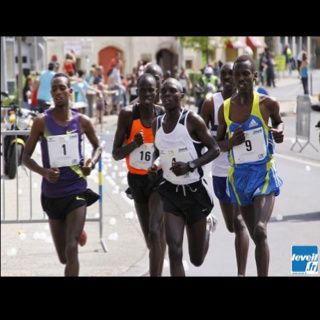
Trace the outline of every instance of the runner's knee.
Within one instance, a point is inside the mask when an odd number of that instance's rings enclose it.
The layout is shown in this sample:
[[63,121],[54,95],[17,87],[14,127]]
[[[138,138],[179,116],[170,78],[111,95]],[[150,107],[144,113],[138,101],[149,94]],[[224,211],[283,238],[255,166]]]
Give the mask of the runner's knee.
[[151,245],[152,244],[158,242],[160,242],[160,230],[155,228],[154,229],[150,229],[149,232],[148,239]]
[[263,241],[267,238],[267,234],[265,225],[263,223],[259,222],[256,226],[254,230],[254,239],[255,243]]
[[226,220],[226,226],[227,230],[231,233],[235,232],[234,223],[232,220]]
[[69,243],[67,243],[65,252],[66,254],[67,259],[69,262],[75,260],[77,257],[78,249],[78,245],[77,241],[73,241]]
[[65,253],[59,253],[58,251],[58,254],[59,260],[61,264],[66,264],[67,261]]
[[243,220],[240,216],[236,216],[234,220],[234,232],[238,233],[243,232],[246,228],[245,224]]
[[204,260],[204,255],[201,255],[201,256],[198,254],[194,255],[190,255],[190,260],[193,265],[198,267],[201,266]]
[[182,261],[183,253],[182,247],[182,243],[180,244],[174,241],[170,241],[168,244],[169,249],[169,253],[170,261]]

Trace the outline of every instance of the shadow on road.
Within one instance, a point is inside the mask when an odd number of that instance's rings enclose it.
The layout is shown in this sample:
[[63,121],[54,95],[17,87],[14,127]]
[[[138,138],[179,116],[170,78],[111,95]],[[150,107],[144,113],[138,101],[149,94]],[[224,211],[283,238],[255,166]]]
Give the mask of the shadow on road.
[[306,222],[307,221],[320,221],[320,212],[310,212],[312,213],[307,213],[291,215],[283,216],[281,220],[277,217],[271,217],[270,222],[274,222],[279,223],[277,222],[293,221],[297,222],[302,221]]

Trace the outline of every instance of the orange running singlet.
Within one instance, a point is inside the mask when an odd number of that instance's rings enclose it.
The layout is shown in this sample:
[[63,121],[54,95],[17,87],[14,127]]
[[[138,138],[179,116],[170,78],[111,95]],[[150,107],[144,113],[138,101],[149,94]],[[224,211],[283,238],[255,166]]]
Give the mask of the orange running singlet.
[[154,140],[153,132],[152,131],[152,127],[145,127],[142,123],[140,117],[140,113],[138,105],[133,106],[133,120],[130,132],[130,135],[126,142],[128,144],[134,140],[134,136],[139,132],[143,131],[144,140],[144,144],[137,148],[126,157],[126,161],[127,167],[129,172],[133,174],[143,175],[147,175],[148,169],[152,164],[152,156],[154,148],[153,146]]

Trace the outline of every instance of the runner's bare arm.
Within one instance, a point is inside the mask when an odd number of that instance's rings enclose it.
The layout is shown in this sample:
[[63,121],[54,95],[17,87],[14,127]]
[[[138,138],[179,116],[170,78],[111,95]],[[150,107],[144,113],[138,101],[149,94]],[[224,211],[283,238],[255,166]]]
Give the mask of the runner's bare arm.
[[209,123],[211,119],[212,114],[214,114],[214,105],[212,97],[211,99],[206,99],[203,104],[201,110],[201,116],[203,119],[207,127],[209,128]]
[[200,141],[209,149],[202,156],[197,159],[193,161],[196,168],[204,165],[210,162],[219,156],[220,152],[220,149],[215,138],[212,137],[202,118],[196,114],[191,111],[188,116],[187,127],[190,134],[193,139]]
[[284,128],[284,124],[281,118],[280,112],[280,108],[279,104],[276,100],[270,99],[267,103],[267,107],[269,111],[269,114],[271,119],[272,127],[271,131],[274,139],[276,143],[282,143],[284,138],[284,133],[283,135]]
[[91,121],[87,116],[83,115],[81,115],[81,126],[83,131],[86,135],[93,148],[91,157],[89,165],[91,166],[91,169],[93,169],[100,158],[102,153],[102,149],[100,145],[100,142],[97,136],[94,128]]
[[[155,163],[155,162],[159,157],[159,151],[156,147],[154,142],[154,152],[152,156],[152,165],[150,169],[149,167],[149,173],[157,171],[160,167],[158,162]],[[155,118],[152,123],[152,128],[154,138],[156,134],[157,118]]]
[[30,135],[26,143],[22,157],[22,161],[24,165],[32,171],[37,173],[47,179],[48,181],[53,183],[57,181],[60,175],[60,170],[57,168],[44,168],[37,163],[36,161],[31,158],[34,151],[37,143],[40,137],[44,132],[45,123],[43,117],[37,117],[34,121],[32,126]]
[[132,111],[129,111],[125,109],[122,109],[119,114],[118,122],[114,140],[113,147],[112,155],[115,160],[119,160],[123,159],[142,144],[143,144],[143,138],[141,134],[137,134],[132,142],[128,144],[123,145],[125,141],[128,137],[128,133],[130,129],[129,126],[131,122],[132,115]]
[[232,149],[232,147],[240,144],[244,142],[245,141],[245,137],[243,131],[240,126],[238,127],[231,138],[232,139],[228,139],[228,137],[226,137],[227,126],[225,121],[223,108],[222,105],[219,109],[218,116],[219,125],[217,131],[217,138],[218,144],[222,151],[226,152]]

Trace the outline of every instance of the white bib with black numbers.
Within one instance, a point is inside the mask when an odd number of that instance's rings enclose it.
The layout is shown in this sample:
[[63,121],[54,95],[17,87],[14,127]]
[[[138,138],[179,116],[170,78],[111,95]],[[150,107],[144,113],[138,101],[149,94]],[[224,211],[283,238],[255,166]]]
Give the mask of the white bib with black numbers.
[[130,159],[129,157],[130,165],[133,167],[137,169],[148,170],[152,165],[152,156],[154,152],[154,148],[153,143],[145,143],[140,146],[140,147],[135,149],[134,151],[130,153]]
[[191,173],[192,172],[189,172],[184,175],[180,176],[176,176],[170,168],[171,168],[174,162],[182,162],[186,163],[193,160],[193,159],[187,147],[181,147],[183,148],[163,149],[160,152],[160,154],[161,166],[163,170],[165,178],[172,183],[177,184],[181,184],[185,183],[186,179],[190,177]]
[[58,135],[48,136],[47,138],[50,167],[66,167],[76,165],[80,163],[79,144],[79,138],[78,133],[72,133],[74,134]]
[[237,146],[233,146],[233,154],[235,163],[238,164],[249,163],[259,161],[265,158],[267,154],[267,147],[264,136],[263,127],[252,129],[244,131],[245,137],[245,142]]

